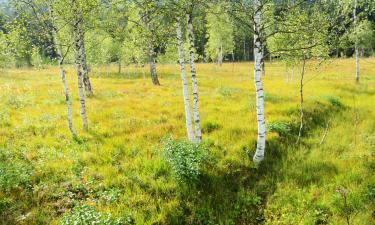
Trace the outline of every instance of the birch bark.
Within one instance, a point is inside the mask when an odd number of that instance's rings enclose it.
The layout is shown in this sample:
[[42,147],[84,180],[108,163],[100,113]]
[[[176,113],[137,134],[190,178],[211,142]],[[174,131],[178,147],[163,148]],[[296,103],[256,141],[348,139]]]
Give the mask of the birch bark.
[[262,14],[261,10],[262,6],[260,0],[254,0],[254,78],[256,93],[256,103],[257,119],[258,127],[257,146],[255,154],[252,160],[257,163],[261,162],[264,159],[266,138],[266,128],[264,106],[264,96],[263,87],[261,79],[262,67],[262,62],[263,56],[261,35],[262,29]]
[[151,78],[154,85],[160,85],[160,83],[158,79],[156,68],[155,59],[155,53],[154,48],[152,44],[150,44],[149,49],[149,60],[150,68]]
[[[58,64],[60,71],[60,76],[63,84],[65,99],[66,104],[67,108],[67,116],[68,126],[71,133],[74,138],[78,135],[77,134],[73,124],[72,107],[69,90],[68,85],[66,80],[66,76],[63,64],[63,57],[60,45],[56,36],[57,34],[56,28],[53,25],[52,32],[53,44],[55,48],[57,51],[57,58]],[[51,19],[52,23],[54,23],[54,18],[52,14],[52,9],[50,9],[51,11]]]
[[77,73],[78,83],[78,87],[80,106],[80,113],[83,124],[83,128],[84,130],[88,130],[88,122],[86,113],[86,109],[84,91],[82,64],[81,52],[80,39],[78,32],[79,32],[79,25],[80,21],[75,24],[74,30],[75,38],[75,61]]
[[178,46],[179,60],[181,71],[181,76],[183,93],[184,101],[185,112],[186,122],[186,127],[189,141],[194,141],[195,139],[193,131],[190,107],[190,103],[189,94],[186,76],[186,72],[185,55],[183,41],[182,35],[182,31],[180,19],[178,16],[176,19],[177,21],[177,25],[176,23],[177,29],[177,38]]
[[194,54],[195,50],[194,37],[194,31],[193,24],[192,15],[193,14],[189,13],[187,14],[188,30],[189,52],[190,65],[190,69],[192,81],[193,99],[193,115],[195,127],[196,142],[200,143],[202,139],[200,124],[199,110],[198,87],[196,73],[195,58]]
[[353,12],[354,20],[355,38],[355,49],[356,67],[356,82],[359,83],[360,79],[360,70],[359,53],[358,42],[357,25],[357,0],[355,0],[355,4]]
[[304,55],[303,61],[301,74],[300,85],[300,125],[299,132],[297,140],[297,144],[299,143],[301,138],[304,126],[304,96],[303,91],[304,83],[303,85],[305,72],[306,61],[306,57]]
[[84,30],[83,30],[81,22],[80,22],[76,25],[78,25],[78,30],[80,50],[81,61],[83,72],[83,81],[85,89],[86,95],[88,96],[92,96],[93,94],[91,83],[89,77],[89,70],[87,60],[85,45],[84,40]]

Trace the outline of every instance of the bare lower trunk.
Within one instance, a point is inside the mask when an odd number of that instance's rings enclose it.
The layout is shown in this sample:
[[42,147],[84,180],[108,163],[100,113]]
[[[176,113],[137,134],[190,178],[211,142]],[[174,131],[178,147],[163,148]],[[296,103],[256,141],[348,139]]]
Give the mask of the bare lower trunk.
[[65,100],[67,108],[67,114],[68,126],[71,133],[74,138],[77,136],[76,131],[73,124],[72,107],[68,85],[66,80],[65,71],[63,65],[63,58],[61,48],[56,37],[56,32],[53,28],[53,37],[54,45],[57,51],[57,55],[58,65],[60,70],[60,74],[64,89]]
[[301,138],[304,126],[304,98],[303,91],[304,83],[303,85],[304,79],[305,70],[306,60],[304,56],[302,67],[300,83],[300,125],[299,132],[297,140],[297,144],[299,143]]
[[188,137],[190,141],[194,141],[195,139],[193,131],[191,115],[190,106],[189,94],[186,76],[186,72],[185,57],[183,41],[182,36],[182,31],[181,27],[180,18],[178,17],[176,18],[177,22],[177,40],[178,44],[179,60],[181,71],[182,86],[184,99],[185,113],[186,122],[186,126]]
[[289,64],[285,63],[285,69],[286,83],[290,82],[289,81],[289,76],[288,65]]
[[118,62],[118,72],[120,75],[122,71],[122,67],[120,59]]
[[149,51],[149,60],[150,68],[151,78],[154,85],[160,85],[160,83],[158,79],[157,70],[156,72],[155,56],[154,47],[151,45],[150,44]]
[[222,66],[223,62],[223,54],[222,47],[221,45],[219,49],[218,60],[218,65],[221,66]]
[[79,41],[79,52],[80,50],[81,63],[83,71],[83,81],[85,89],[86,95],[88,96],[92,96],[93,94],[91,83],[89,77],[89,69],[87,61],[85,45],[84,40],[84,32],[80,21],[77,24],[77,29]]
[[256,93],[256,103],[257,117],[258,129],[257,146],[255,154],[252,160],[257,163],[261,162],[264,159],[266,139],[266,128],[264,106],[264,95],[262,81],[261,82],[262,62],[263,58],[262,45],[263,40],[261,39],[262,23],[262,14],[261,10],[262,6],[260,0],[254,0],[254,34],[254,78]]
[[358,42],[357,25],[357,12],[356,14],[357,8],[357,0],[355,0],[355,4],[353,12],[354,17],[354,21],[355,37],[355,48],[356,66],[356,82],[359,83],[360,79],[360,70],[359,53]]
[[199,109],[198,98],[198,87],[196,73],[195,60],[194,51],[195,53],[194,34],[192,15],[187,13],[188,30],[189,52],[190,68],[192,81],[193,99],[193,115],[195,127],[196,140],[199,144],[201,142],[202,138],[201,130],[200,125]]
[[85,97],[84,93],[83,74],[82,69],[82,65],[81,50],[80,40],[77,27],[76,25],[75,30],[75,51],[76,49],[75,61],[77,73],[78,83],[78,87],[80,106],[80,113],[83,124],[83,128],[84,130],[88,130],[88,122],[86,112]]

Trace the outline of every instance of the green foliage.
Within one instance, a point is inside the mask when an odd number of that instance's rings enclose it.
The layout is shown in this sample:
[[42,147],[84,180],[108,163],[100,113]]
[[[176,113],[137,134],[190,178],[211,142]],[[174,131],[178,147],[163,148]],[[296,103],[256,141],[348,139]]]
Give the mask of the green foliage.
[[217,4],[211,7],[213,12],[207,14],[207,35],[208,41],[206,45],[206,54],[209,59],[213,61],[217,61],[220,65],[223,61],[224,57],[228,54],[232,54],[234,49],[234,31],[232,22],[229,16],[223,9],[224,8],[222,4]]
[[163,139],[164,149],[164,158],[171,168],[176,178],[179,182],[188,183],[188,184],[193,183],[198,180],[199,176],[201,175],[204,164],[208,156],[207,150],[200,145],[196,143],[192,143],[186,140],[176,141],[169,138]]
[[268,131],[272,132],[276,132],[281,135],[286,135],[290,134],[291,128],[289,123],[281,121],[274,121],[276,122],[271,122],[267,124]]
[[107,213],[102,213],[96,210],[93,206],[85,205],[79,205],[81,206],[76,206],[72,211],[72,212],[68,214],[63,217],[60,223],[62,225],[69,225],[73,224],[80,225],[89,225],[93,224],[106,225],[131,225],[135,224],[134,219],[130,216],[129,216],[125,218],[112,218],[111,214]]

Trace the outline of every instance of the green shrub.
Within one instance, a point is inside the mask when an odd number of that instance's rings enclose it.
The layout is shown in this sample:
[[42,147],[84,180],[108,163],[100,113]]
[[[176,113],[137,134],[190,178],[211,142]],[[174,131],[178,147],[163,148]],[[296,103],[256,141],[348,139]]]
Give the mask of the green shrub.
[[11,164],[5,163],[0,163],[0,190],[3,190],[8,192],[15,188],[29,188],[30,186],[30,181],[29,179],[31,175],[31,168],[30,166],[23,163],[21,163],[15,162]]
[[168,138],[163,141],[164,145],[164,158],[171,167],[174,174],[177,180],[184,183],[191,183],[197,180],[201,172],[204,163],[208,155],[206,149],[202,148],[199,144],[190,142],[185,140],[179,141],[172,140],[171,138]]
[[7,111],[0,111],[0,127],[3,126],[10,126],[10,113]]
[[113,218],[110,213],[102,213],[98,211],[92,206],[85,205],[81,205],[74,208],[71,213],[64,216],[60,222],[61,225],[90,225],[94,224],[105,225],[131,225],[135,224],[135,222],[133,218],[129,215],[126,217],[117,218]]
[[276,132],[281,135],[286,135],[290,133],[291,129],[290,125],[286,122],[278,121],[274,122],[272,122],[267,125],[268,131],[272,132]]

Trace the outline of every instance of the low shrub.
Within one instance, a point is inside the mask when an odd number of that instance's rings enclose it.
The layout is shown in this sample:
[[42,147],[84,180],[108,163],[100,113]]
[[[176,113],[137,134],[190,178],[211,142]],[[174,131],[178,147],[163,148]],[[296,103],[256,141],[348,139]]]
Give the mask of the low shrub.
[[178,141],[172,140],[171,138],[163,139],[164,148],[164,152],[163,156],[166,161],[170,166],[177,180],[184,183],[192,183],[198,180],[199,176],[201,173],[203,165],[206,160],[208,155],[206,149],[197,143],[192,143],[188,141],[184,140]]
[[272,132],[276,132],[281,135],[286,135],[290,133],[291,129],[289,123],[280,121],[275,121],[277,122],[272,122],[267,125],[268,131]]

